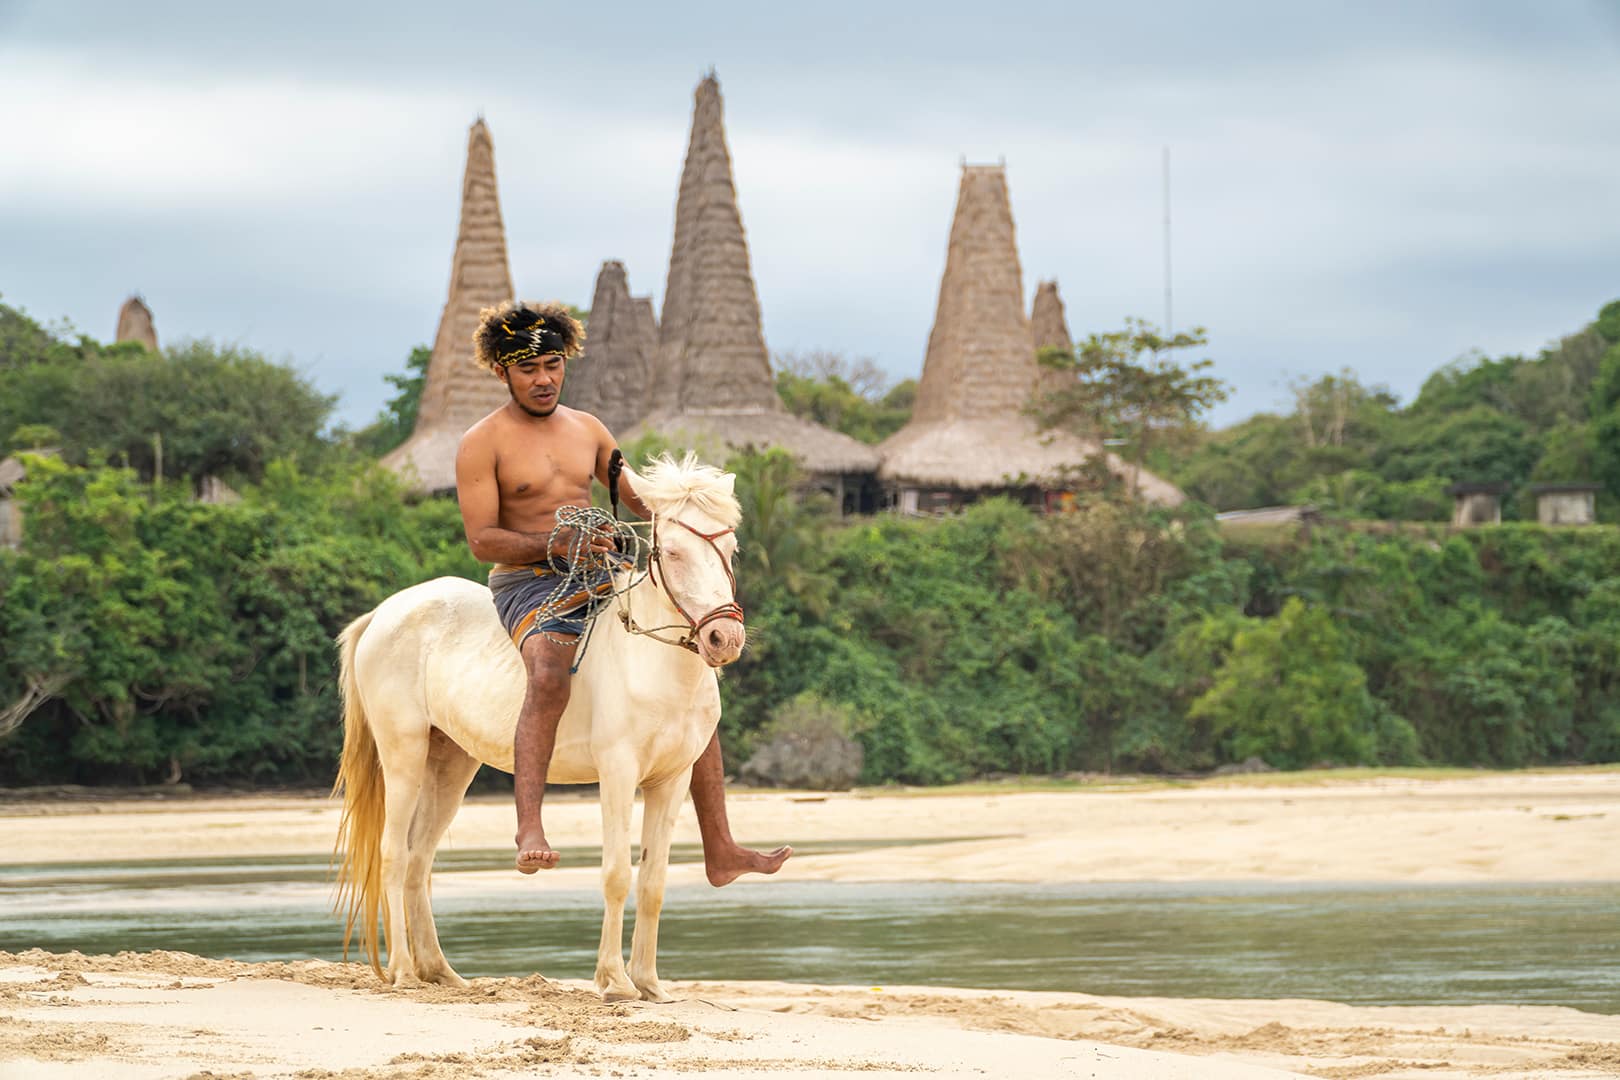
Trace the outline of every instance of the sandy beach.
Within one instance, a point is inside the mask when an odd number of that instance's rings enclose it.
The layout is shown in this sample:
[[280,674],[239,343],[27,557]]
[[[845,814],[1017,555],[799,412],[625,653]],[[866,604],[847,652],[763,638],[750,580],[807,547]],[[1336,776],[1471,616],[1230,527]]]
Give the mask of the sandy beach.
[[[1201,1000],[913,987],[687,982],[668,971],[678,1004],[603,1006],[583,982],[479,978],[469,990],[383,990],[366,967],[317,961],[247,964],[166,952],[93,957],[35,951],[27,941],[0,945],[0,1070],[0,1077],[177,1076],[428,1077],[520,1075],[671,1076],[704,1071],[792,1076],[834,1073],[1128,1077],[1579,1077],[1620,1075],[1620,1018],[1553,1006],[1356,1006],[1304,1000]],[[1209,881],[1483,883],[1620,881],[1620,770],[1569,770],[1434,777],[1248,777],[1173,786],[1100,783],[1066,791],[734,793],[730,804],[737,836],[752,844],[883,841],[892,847],[795,856],[780,877],[800,881],[1204,882]],[[244,797],[166,801],[0,801],[0,864],[81,862],[109,852],[114,859],[326,854],[336,830],[336,806],[322,799]],[[584,797],[548,802],[548,833],[566,857],[550,880],[591,888],[595,866],[567,864],[567,851],[599,844],[595,804]],[[482,849],[509,845],[513,812],[504,798],[473,799],[452,828],[447,848]],[[485,890],[526,886],[516,873],[459,873]],[[697,885],[701,867],[676,865],[670,884]],[[689,809],[676,842],[698,841]]]

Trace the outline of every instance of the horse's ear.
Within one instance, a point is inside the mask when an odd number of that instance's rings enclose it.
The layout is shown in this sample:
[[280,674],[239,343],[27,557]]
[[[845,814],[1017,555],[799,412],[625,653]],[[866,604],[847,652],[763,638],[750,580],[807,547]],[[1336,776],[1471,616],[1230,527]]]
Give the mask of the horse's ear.
[[721,477],[725,491],[729,495],[734,495],[736,476],[734,473],[723,473]]

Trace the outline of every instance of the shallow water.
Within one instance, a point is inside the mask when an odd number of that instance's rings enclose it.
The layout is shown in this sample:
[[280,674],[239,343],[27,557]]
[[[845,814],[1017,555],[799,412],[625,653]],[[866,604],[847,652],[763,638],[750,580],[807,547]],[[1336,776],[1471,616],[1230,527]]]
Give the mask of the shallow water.
[[[660,971],[672,979],[769,979],[863,985],[923,984],[1180,997],[1317,998],[1364,1004],[1557,1004],[1620,1014],[1620,886],[1606,884],[1451,886],[1216,884],[856,884],[750,880],[717,892],[704,886],[670,890],[660,934]],[[248,960],[341,957],[341,923],[330,913],[325,860],[279,858],[0,867],[0,948],[98,951],[169,949]],[[547,887],[542,876],[532,890],[464,871],[507,867],[509,851],[448,852],[440,859],[435,909],[443,947],[462,974],[591,977],[601,898],[596,891]],[[694,861],[699,853],[694,845],[675,850],[676,861]],[[850,845],[805,845],[798,850],[849,850]]]

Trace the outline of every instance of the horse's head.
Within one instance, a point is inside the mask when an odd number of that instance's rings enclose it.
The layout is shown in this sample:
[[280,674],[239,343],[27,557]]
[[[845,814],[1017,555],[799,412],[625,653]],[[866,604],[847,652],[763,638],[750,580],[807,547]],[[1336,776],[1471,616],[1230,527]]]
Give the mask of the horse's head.
[[694,648],[705,663],[717,668],[737,660],[746,642],[742,609],[738,606],[732,566],[737,547],[736,528],[742,516],[734,491],[735,476],[701,463],[690,453],[680,463],[665,455],[654,460],[639,474],[632,474],[631,486],[654,514],[653,578],[688,626]]

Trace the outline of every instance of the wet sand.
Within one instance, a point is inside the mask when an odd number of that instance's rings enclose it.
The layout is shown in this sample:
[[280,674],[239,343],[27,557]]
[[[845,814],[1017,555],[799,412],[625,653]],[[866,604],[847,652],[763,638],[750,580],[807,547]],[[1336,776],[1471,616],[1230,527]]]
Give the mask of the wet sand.
[[[693,1072],[790,1076],[844,1072],[1107,1077],[1256,1077],[1292,1073],[1325,1077],[1579,1077],[1620,1075],[1620,1019],[1549,1006],[1357,1007],[1314,1001],[1211,1001],[901,987],[823,987],[776,983],[672,983],[683,1001],[672,1006],[602,1006],[584,984],[511,979],[476,979],[471,991],[381,989],[367,968],[318,962],[247,965],[162,952],[97,959],[23,951],[27,943],[0,957],[0,1074],[6,1077],[181,1076],[429,1077],[530,1074],[671,1076]],[[801,794],[736,792],[731,801],[734,829],[747,842],[929,840],[930,844],[794,857],[781,876],[795,880],[1529,882],[1620,880],[1620,770],[1573,770],[1434,779],[1315,780],[1305,785],[1245,780],[1170,788],[1035,792]],[[321,799],[244,798],[102,803],[0,803],[0,863],[74,862],[111,852],[116,859],[326,853],[335,834],[336,806]],[[451,845],[469,850],[509,845],[512,816],[506,799],[474,799],[452,829]],[[600,843],[594,802],[564,798],[548,804],[548,834],[564,852]],[[596,869],[575,865],[552,873],[589,888]],[[671,881],[697,884],[701,867],[676,866]],[[687,810],[677,841],[698,840]]]

